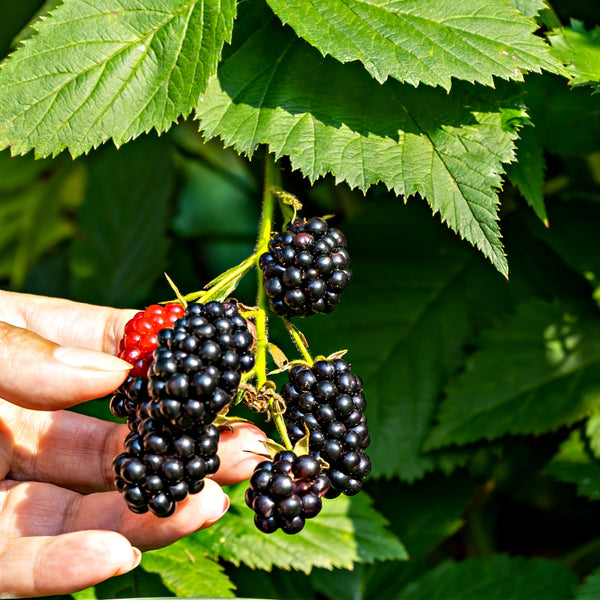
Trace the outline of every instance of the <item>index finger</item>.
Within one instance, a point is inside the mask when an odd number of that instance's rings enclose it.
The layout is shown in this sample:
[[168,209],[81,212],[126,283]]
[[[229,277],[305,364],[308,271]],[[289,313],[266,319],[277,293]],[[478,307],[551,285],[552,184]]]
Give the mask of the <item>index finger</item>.
[[0,290],[0,321],[33,331],[43,338],[64,346],[80,347],[112,354],[116,354],[126,324],[137,311],[129,309],[121,309],[76,302],[66,299],[11,292]]

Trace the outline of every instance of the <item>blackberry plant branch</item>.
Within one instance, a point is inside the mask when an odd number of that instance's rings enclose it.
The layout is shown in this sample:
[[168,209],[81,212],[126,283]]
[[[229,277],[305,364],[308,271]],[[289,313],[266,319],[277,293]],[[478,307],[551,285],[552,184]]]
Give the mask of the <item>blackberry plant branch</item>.
[[298,329],[299,328],[286,319],[283,319],[287,330],[289,333],[295,345],[308,365],[312,367],[314,360],[308,349],[308,345],[304,334]]
[[[261,219],[254,256],[254,264],[257,275],[257,292],[255,320],[256,332],[256,348],[255,359],[256,387],[259,391],[267,381],[268,330],[267,299],[262,280],[262,271],[259,265],[260,256],[268,250],[268,246],[271,236],[276,198],[273,191],[278,188],[280,181],[278,164],[273,162],[267,157],[265,169],[265,177]],[[269,414],[274,423],[286,449],[291,449],[292,445],[287,433],[287,429],[281,412],[275,409],[273,397],[269,397]]]

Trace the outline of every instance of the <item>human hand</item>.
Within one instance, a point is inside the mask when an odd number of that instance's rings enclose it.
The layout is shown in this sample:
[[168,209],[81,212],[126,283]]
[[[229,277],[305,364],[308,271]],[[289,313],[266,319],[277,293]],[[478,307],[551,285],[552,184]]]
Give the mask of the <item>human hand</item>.
[[200,492],[180,502],[174,515],[166,519],[131,513],[113,485],[112,460],[122,449],[127,426],[88,417],[62,409],[112,393],[126,378],[130,366],[114,356],[125,324],[136,311],[112,309],[57,299],[0,291],[0,597],[22,597],[72,593],[137,567],[141,558],[140,551],[162,547],[217,521],[229,508],[229,500],[220,486],[248,479],[260,458],[244,450],[264,450],[259,440],[266,438],[258,428],[248,424],[236,424],[232,431],[223,431],[219,446],[221,467]]

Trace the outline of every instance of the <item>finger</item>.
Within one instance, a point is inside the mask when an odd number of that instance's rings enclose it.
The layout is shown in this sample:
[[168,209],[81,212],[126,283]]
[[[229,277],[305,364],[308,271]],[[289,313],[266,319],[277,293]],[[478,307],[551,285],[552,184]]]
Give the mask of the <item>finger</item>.
[[212,478],[222,485],[229,485],[249,479],[256,465],[264,460],[264,456],[260,456],[256,453],[264,454],[266,450],[262,441],[267,439],[266,434],[253,424],[240,422],[233,425],[231,429],[222,430],[220,438],[218,452],[221,464],[218,471]]
[[175,513],[167,518],[159,518],[150,513],[135,514],[129,510],[120,494],[115,491],[84,495],[49,484],[33,482],[21,483],[5,481],[0,484],[0,530],[6,537],[31,536],[51,536],[69,532],[99,529],[118,532],[125,536],[133,545],[142,550],[150,550],[168,545],[181,538],[216,522],[229,508],[229,498],[218,484],[211,480],[206,480],[202,492],[189,496],[178,504]]
[[135,310],[114,308],[75,302],[69,300],[4,291],[0,291],[0,320],[22,328],[28,329],[47,339],[60,345],[86,348],[115,355],[126,323],[136,312]]
[[72,593],[94,585],[111,577],[130,571],[138,565],[142,554],[129,543],[127,539],[118,533],[107,531],[80,531],[57,536],[22,537],[0,540],[0,597],[21,597],[42,596]]
[[[0,476],[10,472],[10,478],[25,481],[44,481],[82,492],[105,491],[114,488],[112,463],[116,455],[123,451],[123,441],[129,430],[126,426],[108,422],[68,411],[51,412],[20,409],[0,400],[0,426],[3,419],[6,430],[17,433],[16,439],[12,441],[12,448],[0,454]],[[213,478],[218,484],[227,485],[250,478],[255,465],[263,459],[252,452],[264,452],[265,448],[261,441],[267,438],[262,431],[250,423],[235,423],[231,430],[222,431],[218,450],[221,466]],[[2,454],[10,455],[10,465],[2,471]]]
[[26,329],[0,322],[0,397],[24,407],[36,409],[56,409],[70,406],[109,394],[119,386],[127,376],[131,365],[112,355],[92,350],[58,345]]

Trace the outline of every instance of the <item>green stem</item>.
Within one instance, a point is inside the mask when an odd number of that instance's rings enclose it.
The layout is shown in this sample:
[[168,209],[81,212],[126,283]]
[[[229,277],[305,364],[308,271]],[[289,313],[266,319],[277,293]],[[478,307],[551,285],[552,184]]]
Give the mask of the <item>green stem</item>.
[[302,356],[307,363],[311,366],[313,365],[314,361],[310,353],[306,344],[304,336],[296,326],[286,320],[285,323],[287,329],[291,337]]
[[[262,271],[259,266],[260,256],[267,251],[273,225],[273,219],[275,204],[275,197],[272,191],[279,185],[279,168],[277,164],[272,164],[270,158],[267,156],[261,222],[254,257],[257,275],[257,310],[255,315],[256,335],[256,356],[254,369],[256,373],[256,387],[258,391],[267,382],[267,346],[268,342],[267,329],[267,299],[264,289],[262,278]],[[293,449],[282,415],[274,410],[273,401],[269,399],[269,412],[286,449]]]

